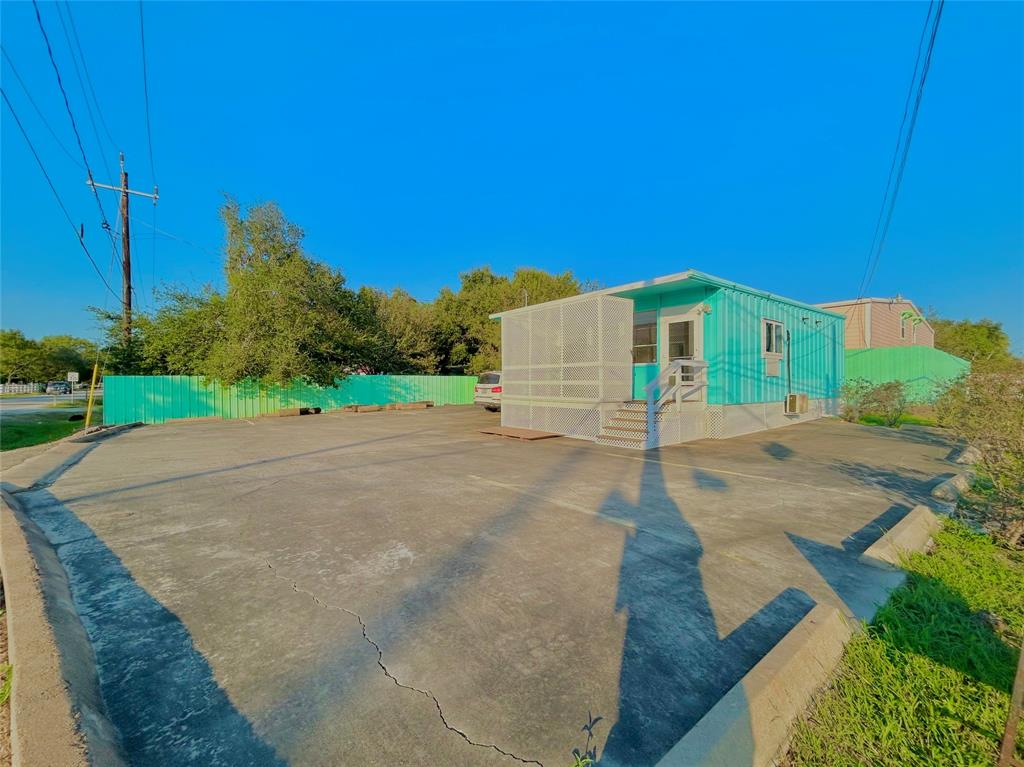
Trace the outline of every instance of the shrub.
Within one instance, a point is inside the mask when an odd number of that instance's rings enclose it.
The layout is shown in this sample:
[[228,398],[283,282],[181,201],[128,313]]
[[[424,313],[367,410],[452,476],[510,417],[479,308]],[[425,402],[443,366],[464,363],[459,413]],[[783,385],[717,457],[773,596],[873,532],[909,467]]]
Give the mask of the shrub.
[[881,416],[885,425],[891,427],[895,427],[899,425],[902,417],[908,406],[905,387],[902,381],[890,381],[875,387],[869,395],[869,406],[871,410]]
[[841,417],[845,420],[856,423],[867,411],[870,401],[870,395],[874,388],[871,382],[863,378],[855,378],[845,382],[841,388],[840,392],[843,403]]
[[974,373],[953,383],[938,400],[936,407],[940,423],[949,428],[979,451],[978,469],[984,475],[987,492],[984,505],[987,510],[987,526],[991,527],[994,534],[1010,546],[1018,546],[1024,537],[1024,373],[1018,370]]

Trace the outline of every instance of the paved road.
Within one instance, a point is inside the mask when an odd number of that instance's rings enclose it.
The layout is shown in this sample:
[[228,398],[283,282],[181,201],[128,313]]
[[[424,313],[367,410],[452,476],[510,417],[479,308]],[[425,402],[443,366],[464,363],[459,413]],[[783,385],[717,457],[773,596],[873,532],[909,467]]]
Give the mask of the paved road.
[[[56,402],[69,402],[72,398],[68,395],[62,395],[58,396],[41,394],[42,395],[28,395],[16,397],[0,397],[0,413],[28,413],[46,410]],[[81,410],[86,407],[87,395],[79,392],[74,395],[74,401],[81,404]],[[69,412],[75,412],[71,408]]]
[[859,554],[950,470],[947,442],[921,429],[888,430],[823,420],[722,441],[706,440],[642,454],[564,438],[527,444],[479,434],[498,418],[467,407],[426,410],[190,423],[140,428],[88,446],[66,444],[4,472],[5,484],[54,549],[85,629],[78,668],[98,667],[97,684],[131,762],[140,765],[444,765],[454,767],[510,767],[528,759],[552,767],[571,764],[571,748],[588,746],[581,725],[600,715],[593,742],[603,767],[651,767],[816,603],[833,604],[854,617],[867,617],[900,576],[860,563]]

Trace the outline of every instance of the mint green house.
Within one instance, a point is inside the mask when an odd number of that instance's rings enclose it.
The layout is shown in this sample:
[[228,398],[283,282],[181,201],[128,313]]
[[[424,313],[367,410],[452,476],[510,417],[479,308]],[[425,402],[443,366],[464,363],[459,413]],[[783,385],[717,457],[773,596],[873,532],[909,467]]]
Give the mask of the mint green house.
[[643,449],[703,438],[724,438],[836,413],[843,376],[844,316],[827,310],[696,271],[690,270],[491,315],[502,322],[502,425],[560,433],[612,445]]

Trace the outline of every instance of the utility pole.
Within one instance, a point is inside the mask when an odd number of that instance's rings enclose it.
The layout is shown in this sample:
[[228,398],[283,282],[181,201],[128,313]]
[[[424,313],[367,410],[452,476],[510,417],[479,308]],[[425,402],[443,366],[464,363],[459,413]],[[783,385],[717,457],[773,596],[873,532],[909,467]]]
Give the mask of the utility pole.
[[129,210],[129,196],[133,194],[152,199],[155,207],[159,198],[158,187],[154,186],[153,194],[133,190],[128,187],[128,175],[125,169],[125,161],[124,154],[120,153],[121,186],[115,186],[97,183],[89,176],[86,183],[95,190],[100,189],[111,190],[120,192],[120,211],[122,235],[122,278],[123,330],[126,340],[130,339],[132,330],[132,299]]

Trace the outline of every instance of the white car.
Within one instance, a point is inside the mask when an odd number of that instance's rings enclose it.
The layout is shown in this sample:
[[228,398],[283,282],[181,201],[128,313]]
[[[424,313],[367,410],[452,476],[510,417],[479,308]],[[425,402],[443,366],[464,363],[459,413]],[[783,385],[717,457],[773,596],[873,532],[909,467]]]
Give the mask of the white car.
[[493,412],[501,410],[501,371],[489,371],[480,375],[474,390],[474,403],[480,405]]

